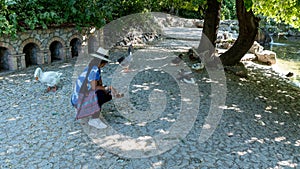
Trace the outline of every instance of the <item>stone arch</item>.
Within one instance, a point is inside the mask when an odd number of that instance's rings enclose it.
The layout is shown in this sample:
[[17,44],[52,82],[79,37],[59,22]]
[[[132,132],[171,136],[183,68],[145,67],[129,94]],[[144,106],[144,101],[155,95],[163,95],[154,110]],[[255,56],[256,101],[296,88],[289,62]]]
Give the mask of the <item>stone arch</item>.
[[18,53],[24,53],[25,55],[25,63],[26,67],[30,66],[31,65],[35,65],[43,63],[43,57],[40,52],[42,49],[42,43],[38,40],[34,38],[29,38],[25,40],[24,40],[20,46],[20,50],[22,50],[23,51]]
[[77,38],[78,39],[79,39],[82,43],[83,39],[82,35],[78,34],[74,34],[68,38],[68,42],[69,42],[73,39]]
[[72,59],[73,57],[77,57],[80,52],[81,52],[82,46],[82,36],[77,34],[73,35],[68,39],[68,40],[71,50],[71,55]]
[[0,71],[2,71],[13,70],[12,55],[12,54],[16,54],[16,52],[12,45],[8,44],[10,43],[0,42]]
[[42,50],[42,43],[38,40],[34,38],[29,38],[25,40],[24,40],[20,46],[20,50],[24,50],[24,48],[27,44],[32,43],[36,44],[38,47],[38,48]]
[[47,47],[49,51],[48,56],[48,63],[52,62],[53,61],[61,60],[65,60],[65,52],[66,54],[65,49],[66,45],[64,40],[62,38],[58,37],[54,37],[47,43]]
[[25,61],[26,67],[29,67],[31,65],[37,65],[39,62],[40,58],[39,53],[40,53],[40,49],[38,45],[34,43],[29,43],[25,45],[23,49],[23,53],[25,54]]
[[5,47],[0,46],[0,71],[5,71],[10,70],[10,56],[9,49]]
[[0,47],[7,48],[9,50],[10,54],[16,54],[17,53],[13,46],[8,43],[4,42],[1,42],[0,40]]

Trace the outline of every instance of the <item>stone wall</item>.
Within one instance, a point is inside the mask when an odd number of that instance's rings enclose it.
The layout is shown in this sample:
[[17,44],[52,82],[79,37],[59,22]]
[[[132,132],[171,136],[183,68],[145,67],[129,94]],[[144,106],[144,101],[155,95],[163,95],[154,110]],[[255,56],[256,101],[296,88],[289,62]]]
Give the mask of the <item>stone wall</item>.
[[58,60],[65,61],[70,58],[78,56],[82,45],[87,45],[88,43],[92,43],[94,47],[88,51],[93,53],[95,50],[94,48],[99,45],[99,30],[91,32],[90,33],[90,29],[84,29],[80,31],[74,28],[57,28],[59,29],[36,30],[30,30],[17,34],[17,38],[13,38],[9,36],[4,36],[0,37],[0,71],[15,70],[20,70],[32,65],[50,64],[51,63]]

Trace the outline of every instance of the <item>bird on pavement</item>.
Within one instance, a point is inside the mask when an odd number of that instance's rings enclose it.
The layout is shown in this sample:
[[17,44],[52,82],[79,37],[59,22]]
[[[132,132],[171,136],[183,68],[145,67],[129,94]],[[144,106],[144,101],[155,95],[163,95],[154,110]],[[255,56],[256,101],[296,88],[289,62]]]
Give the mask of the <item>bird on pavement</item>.
[[129,69],[129,67],[133,59],[132,56],[133,47],[131,43],[128,48],[127,53],[128,55],[126,57],[124,56],[120,58],[117,60],[122,68],[123,68],[123,72],[127,72],[131,71]]
[[49,92],[52,88],[54,92],[57,90],[57,85],[60,81],[60,80],[62,73],[55,71],[51,71],[43,72],[41,68],[37,67],[34,73],[34,76],[35,80],[39,81],[44,84],[46,84],[48,88],[47,87],[47,92]]

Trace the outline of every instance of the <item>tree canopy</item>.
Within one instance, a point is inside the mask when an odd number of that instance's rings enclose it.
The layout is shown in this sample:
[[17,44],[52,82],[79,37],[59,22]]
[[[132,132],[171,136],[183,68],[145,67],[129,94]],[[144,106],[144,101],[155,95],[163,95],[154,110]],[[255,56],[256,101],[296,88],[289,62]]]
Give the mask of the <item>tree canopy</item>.
[[[131,1],[109,0],[29,0],[0,0],[0,35],[6,34],[7,35],[15,35],[17,31],[23,31],[27,29],[40,29],[38,28],[46,29],[50,27],[67,26],[88,27],[90,26],[101,27],[105,24],[113,20],[130,14],[144,12],[164,12],[181,16],[181,17],[203,19],[205,14],[207,0],[189,0],[185,1],[177,0],[137,0]],[[231,19],[236,18],[234,6],[234,0],[223,1],[224,7],[224,11],[222,19]]]
[[269,20],[273,20],[278,23],[284,23],[290,25],[295,28],[300,28],[300,11],[299,13],[300,5],[300,1],[298,0],[250,0],[246,0],[249,5],[246,7],[251,7],[256,15],[266,16]]
[[112,15],[112,8],[108,5],[108,1],[104,0],[100,0],[96,1],[92,0],[67,0],[69,1],[61,0],[0,0],[0,35],[3,34],[14,35],[18,31],[22,31],[26,29],[32,29],[41,28],[45,29],[49,27],[62,26],[76,25],[78,27],[86,27],[93,26],[100,27],[104,25],[107,20],[111,19]]
[[[65,26],[89,27],[90,26],[100,27],[114,19],[134,13],[145,12],[165,12],[178,15],[182,17],[203,19],[207,8],[207,0],[189,0],[185,1],[177,0],[136,0],[132,1],[108,0],[28,0],[0,0],[0,35],[15,35],[17,31],[23,31],[27,29],[34,29],[41,28],[45,29],[50,27]],[[300,0],[244,0],[248,10],[252,9],[256,15],[265,16],[272,19],[268,19],[273,21],[286,23],[296,28],[300,28],[300,14],[298,11],[300,4]],[[237,19],[236,10],[236,5],[235,0],[219,0],[222,4],[221,19]]]

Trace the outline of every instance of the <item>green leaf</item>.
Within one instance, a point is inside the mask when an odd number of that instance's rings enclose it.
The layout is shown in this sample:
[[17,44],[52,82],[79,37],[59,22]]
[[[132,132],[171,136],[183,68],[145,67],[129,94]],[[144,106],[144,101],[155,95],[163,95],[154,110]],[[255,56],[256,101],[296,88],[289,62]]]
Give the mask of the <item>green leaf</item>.
[[244,0],[244,4],[247,11],[248,11],[252,8],[253,4],[253,1],[251,0]]

